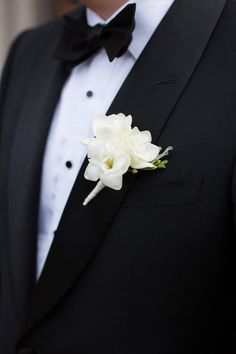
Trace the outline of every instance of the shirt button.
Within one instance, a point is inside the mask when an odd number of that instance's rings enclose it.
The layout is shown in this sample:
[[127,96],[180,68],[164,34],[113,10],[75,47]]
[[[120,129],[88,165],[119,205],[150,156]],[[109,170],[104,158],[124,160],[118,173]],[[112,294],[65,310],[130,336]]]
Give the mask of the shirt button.
[[67,161],[66,164],[65,164],[68,169],[71,169],[73,165],[71,161]]
[[89,92],[88,90],[86,94],[88,98],[91,98],[93,96],[93,92],[90,90]]

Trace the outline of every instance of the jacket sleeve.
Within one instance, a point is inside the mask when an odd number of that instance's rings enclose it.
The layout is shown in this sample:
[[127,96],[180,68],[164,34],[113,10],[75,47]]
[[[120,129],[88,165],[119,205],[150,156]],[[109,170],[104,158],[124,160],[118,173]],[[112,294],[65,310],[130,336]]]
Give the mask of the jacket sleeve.
[[3,203],[2,192],[4,188],[2,178],[1,179],[2,173],[2,160],[1,156],[2,148],[2,137],[1,139],[2,132],[2,128],[3,116],[6,98],[7,98],[9,82],[11,77],[12,70],[14,65],[15,57],[16,52],[20,42],[25,33],[25,32],[17,37],[13,43],[11,47],[7,58],[2,72],[0,72],[0,317],[1,315],[1,299],[2,277],[2,271],[1,273],[2,265],[2,256],[3,234],[3,221],[4,207]]
[[1,136],[2,116],[3,115],[5,98],[7,97],[8,89],[8,84],[14,62],[15,54],[19,45],[19,44],[26,33],[27,32],[23,32],[17,37],[11,46],[4,66],[2,73],[0,73],[0,136]]
[[234,237],[231,244],[230,258],[229,263],[230,261],[231,273],[232,277],[231,288],[232,293],[230,295],[230,309],[229,309],[232,320],[231,326],[232,330],[231,335],[232,333],[231,341],[232,339],[231,345],[231,349],[230,354],[235,354],[236,352],[236,284],[235,280],[236,272],[236,258],[235,254],[236,246],[236,158],[235,156],[234,163],[234,167],[232,181],[232,201],[234,221]]

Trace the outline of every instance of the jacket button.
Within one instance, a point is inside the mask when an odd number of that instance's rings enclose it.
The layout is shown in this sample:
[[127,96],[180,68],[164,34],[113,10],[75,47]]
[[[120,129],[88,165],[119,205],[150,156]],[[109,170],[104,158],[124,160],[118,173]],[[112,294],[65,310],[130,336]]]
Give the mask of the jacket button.
[[17,354],[35,354],[35,353],[32,348],[28,348],[30,347],[26,348],[23,348],[18,351]]

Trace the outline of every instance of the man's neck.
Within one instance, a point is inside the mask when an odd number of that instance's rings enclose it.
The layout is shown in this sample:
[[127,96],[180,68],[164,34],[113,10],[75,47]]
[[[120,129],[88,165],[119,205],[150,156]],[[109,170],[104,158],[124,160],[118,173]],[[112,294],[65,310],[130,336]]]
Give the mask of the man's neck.
[[89,8],[93,11],[100,17],[105,20],[112,16],[113,12],[114,13],[122,6],[129,1],[127,0],[81,0],[80,2],[84,4],[85,6]]

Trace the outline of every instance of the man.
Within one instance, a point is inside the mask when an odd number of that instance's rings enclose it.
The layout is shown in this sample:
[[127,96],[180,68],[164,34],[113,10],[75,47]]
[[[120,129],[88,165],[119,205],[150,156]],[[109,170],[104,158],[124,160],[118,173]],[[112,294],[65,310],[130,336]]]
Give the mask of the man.
[[[1,190],[1,263],[0,354],[7,354],[119,354],[206,354],[231,354],[236,352],[235,313],[235,244],[234,205],[236,196],[235,171],[236,135],[236,15],[236,0],[139,0],[135,1],[115,0],[83,0],[83,5],[64,21],[60,19],[21,35],[13,45],[3,73],[0,98],[1,156],[0,186]],[[86,152],[80,140],[94,136],[91,129],[94,117],[106,114],[132,114],[134,124],[141,130],[149,130],[155,144],[164,148],[169,145],[174,147],[166,169],[154,171],[141,171],[137,174],[125,173],[122,190],[118,191],[106,188],[84,208],[83,201],[95,185],[84,178],[84,172],[87,165]]]

